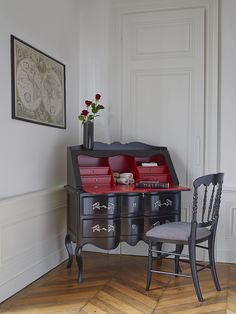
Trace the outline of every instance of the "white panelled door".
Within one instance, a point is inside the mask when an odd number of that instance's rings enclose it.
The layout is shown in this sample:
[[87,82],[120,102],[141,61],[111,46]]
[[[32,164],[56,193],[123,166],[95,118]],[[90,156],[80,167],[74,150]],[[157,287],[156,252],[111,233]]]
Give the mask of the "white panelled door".
[[[181,185],[191,186],[193,179],[203,174],[204,162],[203,154],[204,144],[204,102],[205,68],[204,60],[205,56],[205,13],[204,8],[186,8],[184,9],[170,9],[157,11],[137,12],[131,12],[123,15],[121,31],[122,37],[122,115],[121,120],[122,138],[123,142],[140,141],[161,146],[167,146],[171,155]],[[182,202],[183,206],[182,219],[189,219],[192,197],[192,193],[184,192]],[[122,248],[123,253],[131,253],[130,249],[123,243]],[[133,250],[133,254],[142,252],[141,247]]]
[[203,163],[204,109],[204,8],[194,8],[192,9],[174,10],[129,14],[125,15],[123,21],[123,80],[122,139],[125,141],[138,140],[161,146],[167,146],[170,151],[181,184],[188,184],[195,177],[203,173]]

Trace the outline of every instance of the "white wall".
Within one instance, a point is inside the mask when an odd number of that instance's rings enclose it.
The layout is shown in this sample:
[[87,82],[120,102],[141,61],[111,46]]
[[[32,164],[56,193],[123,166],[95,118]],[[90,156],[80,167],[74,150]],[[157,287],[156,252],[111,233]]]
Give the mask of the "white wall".
[[[93,100],[96,93],[102,94],[101,103],[106,109],[100,112],[100,117],[95,119],[95,140],[108,142],[110,141],[109,128],[109,118],[111,105],[110,102],[110,87],[111,87],[109,74],[110,50],[110,0],[80,0],[79,14],[80,28],[80,51],[79,55],[80,73],[79,90],[80,88],[80,110],[85,109],[84,101],[87,99]],[[80,132],[80,142],[82,142],[82,132]]]
[[[110,143],[112,138],[110,134],[110,128],[112,129],[110,122],[110,117],[112,108],[111,95],[111,86],[110,63],[113,57],[111,54],[111,34],[110,29],[112,21],[111,10],[111,4],[110,0],[80,0],[79,9],[79,29],[80,33],[79,37],[80,41],[79,64],[80,64],[79,73],[80,78],[79,83],[80,96],[79,97],[79,107],[80,111],[85,109],[85,100],[93,100],[96,93],[102,94],[100,103],[106,108],[102,111],[100,111],[100,117],[95,119],[95,140]],[[84,248],[84,250],[90,250],[100,252],[106,252],[108,251],[96,248],[92,245],[87,244]],[[81,144],[83,139],[82,128],[80,124],[79,141]],[[118,248],[115,252],[119,252]]]
[[236,0],[223,0],[221,3],[221,76],[220,80],[221,84],[220,92],[221,96],[220,100],[221,110],[221,169],[226,172],[225,184],[230,187],[230,186],[236,189],[236,165],[235,161],[236,149],[235,141],[236,129],[236,125],[235,121],[236,117],[236,87],[235,83],[236,71]]
[[[1,72],[0,97],[1,101],[0,112],[1,158],[0,167],[1,179],[0,198],[47,188],[65,183],[66,171],[66,146],[70,143],[76,143],[78,137],[76,133],[78,124],[76,118],[78,103],[78,20],[77,0],[66,1],[60,0],[43,0],[39,1],[33,0],[0,0],[0,62]],[[65,130],[33,124],[11,119],[11,79],[10,56],[10,34],[13,34],[23,40],[65,64],[66,68],[67,96],[67,129]]]
[[223,200],[221,209],[220,224],[218,235],[217,252],[218,260],[229,262],[236,262],[236,176],[236,161],[235,163],[236,147],[235,143],[236,127],[235,119],[236,115],[236,86],[235,82],[236,72],[236,0],[220,0],[220,7],[220,74],[219,78],[220,82],[219,86],[220,124],[219,140],[220,148],[220,155],[219,166],[221,171],[225,173],[225,179],[223,193]]
[[[66,183],[66,146],[78,143],[79,134],[79,126],[77,118],[79,110],[78,84],[79,24],[78,0],[0,0],[0,101],[0,145],[1,149],[0,160],[0,302],[60,263],[66,257],[64,243],[66,221],[65,214],[65,194],[62,186]],[[12,34],[65,64],[66,70],[67,130],[59,129],[11,119],[11,75],[10,52],[10,34]]]

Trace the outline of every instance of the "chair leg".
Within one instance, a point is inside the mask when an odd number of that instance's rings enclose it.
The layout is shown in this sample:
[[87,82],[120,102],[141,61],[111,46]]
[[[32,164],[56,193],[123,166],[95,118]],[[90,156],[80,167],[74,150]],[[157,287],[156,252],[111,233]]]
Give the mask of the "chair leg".
[[215,260],[214,247],[215,241],[215,237],[213,236],[214,237],[210,237],[208,241],[208,246],[209,260],[211,269],[211,273],[216,289],[216,290],[220,291],[221,289],[218,278],[216,270]]
[[[163,243],[161,242],[157,242],[154,246],[154,247],[156,250],[161,251],[162,249]],[[162,262],[162,258],[161,253],[157,253],[156,258],[157,260],[161,260]]]
[[203,300],[202,294],[201,291],[199,281],[197,270],[196,261],[196,250],[195,245],[191,245],[191,242],[189,245],[189,252],[190,264],[192,276],[193,281],[196,293],[199,301],[202,302]]
[[152,244],[150,240],[149,244],[148,255],[148,261],[147,272],[146,287],[146,291],[148,291],[150,287],[151,281],[152,271],[151,273],[152,265],[152,253],[151,248],[152,250]]
[[[175,256],[175,273],[179,274],[177,273],[182,272],[181,268],[179,264],[179,260],[180,258],[179,256]],[[177,243],[176,248],[176,253],[181,254],[183,250],[184,246],[182,245],[178,245]]]

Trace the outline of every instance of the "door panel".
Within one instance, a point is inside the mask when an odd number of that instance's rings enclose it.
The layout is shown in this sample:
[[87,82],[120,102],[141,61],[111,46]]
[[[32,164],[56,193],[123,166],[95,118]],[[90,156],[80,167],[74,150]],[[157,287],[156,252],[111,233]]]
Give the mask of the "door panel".
[[[172,158],[180,183],[191,187],[193,179],[203,174],[204,115],[205,59],[205,10],[201,8],[192,8],[190,9],[171,9],[138,13],[131,12],[123,16],[121,29],[122,37],[122,107],[121,122],[122,138],[123,142],[136,141],[141,141],[155,145],[167,146]],[[182,200],[186,213],[184,218],[189,220],[192,200],[192,193],[182,193]]]
[[204,111],[204,9],[200,8],[180,10],[166,10],[154,12],[127,14],[123,21],[123,85],[122,136],[124,141],[138,140],[157,145],[167,146],[170,151],[181,184],[187,184],[203,172],[203,157]]

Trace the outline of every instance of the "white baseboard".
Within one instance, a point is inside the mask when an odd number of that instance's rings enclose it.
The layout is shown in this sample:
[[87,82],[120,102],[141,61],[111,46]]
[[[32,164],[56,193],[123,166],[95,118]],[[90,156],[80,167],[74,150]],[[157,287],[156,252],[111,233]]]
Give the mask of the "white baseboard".
[[0,303],[2,302],[33,282],[57,266],[61,263],[68,258],[65,248],[60,249],[62,250],[57,251],[46,257],[37,263],[33,265],[21,273],[16,275],[15,277],[5,283],[0,285]]
[[236,263],[236,251],[226,250],[218,250],[217,253],[217,259],[216,257],[217,262],[228,263]]
[[64,239],[66,231],[66,200],[64,188],[60,186],[52,189],[31,193],[0,200],[0,302],[2,302],[55,267],[66,259],[67,255],[64,243]]

